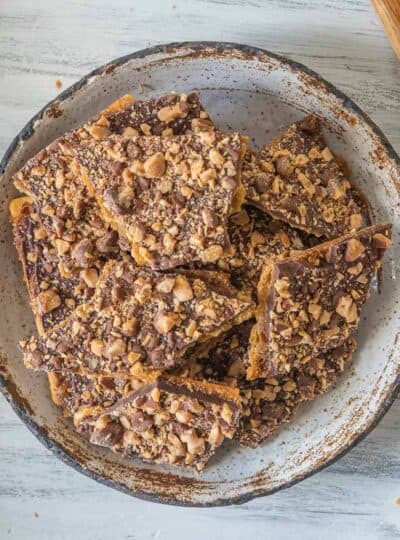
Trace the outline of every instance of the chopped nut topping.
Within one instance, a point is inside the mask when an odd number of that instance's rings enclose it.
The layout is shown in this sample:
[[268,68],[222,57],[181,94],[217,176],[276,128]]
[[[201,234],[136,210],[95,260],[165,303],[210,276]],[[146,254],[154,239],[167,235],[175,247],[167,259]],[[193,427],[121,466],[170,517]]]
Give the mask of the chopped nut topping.
[[136,129],[130,126],[127,126],[123,131],[123,135],[129,137],[134,137],[139,135],[139,131]]
[[170,293],[173,289],[175,285],[175,278],[173,277],[164,277],[156,286],[156,290],[163,293]]
[[101,356],[102,356],[104,348],[104,342],[100,339],[93,339],[90,343],[90,349],[93,354],[100,357]]
[[67,253],[69,251],[70,247],[70,243],[66,241],[60,239],[56,239],[55,242],[56,247],[59,255],[63,255]]
[[225,161],[225,160],[222,154],[217,150],[213,148],[213,149],[210,150],[209,154],[209,158],[212,164],[218,166],[218,167],[222,167]]
[[122,339],[117,338],[117,339],[112,340],[107,346],[106,350],[106,354],[112,357],[119,356],[123,355],[126,351],[126,348],[125,341]]
[[354,238],[348,241],[347,246],[345,254],[345,261],[348,262],[353,262],[358,259],[364,254],[365,250],[365,249],[362,243],[358,240]]
[[157,153],[147,159],[144,163],[144,170],[145,174],[149,176],[149,177],[158,178],[162,177],[164,173],[166,168],[166,164],[164,156],[161,152],[157,152]]
[[[275,165],[277,173],[283,176],[286,176],[292,174],[294,170],[294,166],[293,166],[289,157],[287,156],[282,156],[277,158]],[[267,173],[269,168],[267,163],[263,161],[261,166]],[[274,171],[269,171],[272,172]]]
[[357,308],[356,304],[351,297],[347,295],[340,298],[338,303],[336,307],[336,312],[340,315],[349,323],[355,322],[358,318]]
[[158,119],[162,121],[167,123],[178,118],[182,117],[186,116],[185,115],[184,111],[182,111],[178,103],[172,106],[167,106],[160,109],[157,114]]
[[326,147],[322,150],[321,154],[322,158],[327,162],[331,161],[333,158],[333,156],[331,152],[328,147]]
[[52,289],[48,289],[38,294],[38,301],[40,309],[43,313],[47,313],[55,309],[60,306],[61,302],[60,296],[58,295],[56,291]]
[[161,313],[156,316],[154,323],[156,330],[161,334],[168,334],[177,323],[178,322],[176,316],[172,313]]
[[96,285],[98,280],[99,275],[97,269],[93,268],[82,270],[80,275],[87,285],[87,286],[91,288],[95,288]]
[[384,234],[380,233],[375,233],[372,238],[372,242],[375,248],[384,250],[391,246],[391,242],[392,244],[390,237]]
[[201,259],[203,263],[214,263],[216,262],[222,257],[223,253],[223,248],[219,245],[213,245],[206,249],[205,249],[201,255]]
[[138,322],[136,318],[132,318],[127,320],[122,324],[121,330],[122,328],[122,332],[125,336],[132,337],[137,334],[138,328]]
[[96,139],[98,139],[106,137],[111,133],[109,129],[105,127],[94,124],[93,126],[89,128],[89,133]]
[[193,298],[193,292],[188,281],[186,277],[182,276],[178,276],[175,281],[173,289],[173,293],[176,299],[180,302],[185,302]]

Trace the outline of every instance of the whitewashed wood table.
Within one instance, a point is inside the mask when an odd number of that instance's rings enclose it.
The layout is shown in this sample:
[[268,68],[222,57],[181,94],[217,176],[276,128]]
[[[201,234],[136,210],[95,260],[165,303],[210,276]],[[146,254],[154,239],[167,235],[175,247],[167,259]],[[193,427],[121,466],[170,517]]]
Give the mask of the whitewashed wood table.
[[[14,135],[36,111],[59,92],[55,83],[59,79],[66,88],[90,70],[114,58],[156,43],[186,40],[224,40],[259,46],[304,63],[336,85],[358,103],[384,131],[396,149],[400,152],[400,67],[368,0],[145,0],[68,0],[0,0],[0,150],[2,154]],[[341,460],[322,472],[286,491],[236,507],[209,509],[189,509],[168,507],[139,501],[102,486],[70,469],[42,447],[12,411],[4,399],[0,397],[0,539],[38,540],[181,539],[202,540],[206,538],[235,539],[244,537],[286,539],[336,539],[345,536],[357,540],[393,539],[400,537],[400,506],[395,502],[400,496],[400,404],[398,400],[374,432]]]

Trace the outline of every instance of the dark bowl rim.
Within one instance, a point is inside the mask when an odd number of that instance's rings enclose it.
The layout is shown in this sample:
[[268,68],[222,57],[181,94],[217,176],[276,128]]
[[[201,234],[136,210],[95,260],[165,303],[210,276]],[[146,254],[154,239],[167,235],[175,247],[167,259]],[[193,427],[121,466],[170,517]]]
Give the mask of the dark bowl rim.
[[[343,108],[363,119],[385,149],[388,157],[394,161],[400,173],[400,158],[383,132],[355,102],[317,73],[300,63],[262,48],[230,42],[208,41],[184,41],[152,46],[117,58],[93,70],[45,105],[19,132],[10,143],[0,163],[0,176],[4,175],[11,159],[18,146],[34,133],[36,122],[42,119],[50,108],[58,105],[84,87],[91,78],[112,72],[116,68],[134,59],[142,58],[159,53],[166,53],[170,50],[190,49],[194,51],[211,50],[218,52],[235,51],[252,56],[266,56],[276,60],[296,71],[308,75],[324,85],[327,90],[341,100]],[[58,443],[51,439],[49,435],[33,420],[23,404],[19,404],[8,387],[8,381],[0,374],[0,390],[16,413],[40,442],[63,462],[82,474],[104,485],[141,500],[182,507],[213,507],[243,504],[256,498],[266,496],[288,488],[317,473],[339,460],[368,435],[375,428],[394,402],[400,391],[400,370],[387,391],[383,402],[368,425],[335,455],[316,467],[273,489],[257,488],[247,494],[217,499],[203,503],[174,499],[138,491],[133,492],[123,485],[86,468]]]

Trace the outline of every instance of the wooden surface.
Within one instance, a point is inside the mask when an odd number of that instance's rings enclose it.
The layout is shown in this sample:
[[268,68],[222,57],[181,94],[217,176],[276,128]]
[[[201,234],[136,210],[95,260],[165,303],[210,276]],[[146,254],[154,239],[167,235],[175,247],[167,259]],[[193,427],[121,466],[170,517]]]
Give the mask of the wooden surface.
[[[384,131],[396,149],[400,152],[400,80],[399,65],[376,15],[367,0],[112,0],[0,0],[0,152],[4,151],[14,135],[38,109],[58,93],[55,83],[58,78],[65,88],[90,70],[111,59],[156,43],[200,39],[234,41],[262,47],[304,63],[328,79],[355,100]],[[237,507],[210,509],[182,509],[142,502],[103,487],[68,468],[42,447],[0,396],[0,539],[40,540],[201,539],[273,538],[277,540],[346,538],[369,540],[398,538],[400,534],[400,506],[394,503],[400,495],[400,404],[399,399],[374,432],[336,464],[289,490]]]
[[395,52],[400,60],[400,3],[396,0],[371,0],[377,13],[381,19],[383,26]]

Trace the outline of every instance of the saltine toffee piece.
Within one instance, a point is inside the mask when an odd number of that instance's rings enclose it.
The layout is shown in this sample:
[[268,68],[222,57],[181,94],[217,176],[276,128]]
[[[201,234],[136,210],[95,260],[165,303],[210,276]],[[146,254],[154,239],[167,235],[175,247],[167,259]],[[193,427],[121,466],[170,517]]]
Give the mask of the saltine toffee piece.
[[291,421],[301,404],[314,399],[328,390],[350,363],[356,345],[353,338],[349,338],[341,345],[312,358],[305,363],[296,363],[289,372],[275,377],[261,378],[250,381],[246,380],[246,370],[248,363],[248,349],[250,332],[254,321],[249,320],[234,328],[209,351],[206,356],[195,359],[179,370],[181,376],[212,381],[238,388],[240,392],[242,408],[242,416],[235,437],[243,446],[255,447],[267,439],[284,424]]
[[14,241],[22,268],[25,282],[29,293],[30,301],[39,333],[42,334],[47,330],[64,319],[81,303],[86,301],[93,295],[99,272],[95,268],[82,270],[77,276],[63,277],[60,272],[58,265],[59,260],[57,252],[54,247],[48,240],[45,228],[40,220],[30,197],[25,196],[14,199],[10,202],[10,217],[13,229]]
[[317,117],[311,115],[289,126],[284,133],[274,139],[258,152],[247,152],[243,168],[243,181],[247,190],[247,202],[255,205],[275,218],[283,220],[293,227],[301,229],[316,236],[331,239],[359,229],[366,225],[362,208],[358,202],[359,198],[358,193],[354,191],[346,175],[346,171],[341,160],[337,159],[327,146],[322,136],[320,122]]
[[242,289],[251,289],[256,295],[256,289],[260,274],[263,265],[280,257],[288,256],[292,251],[302,250],[309,246],[308,236],[301,231],[295,230],[282,221],[276,220],[254,207],[246,206],[239,212],[230,217],[228,228],[231,247],[229,255],[219,260],[215,266],[222,271],[229,272],[233,286]]
[[143,368],[156,369],[169,369],[185,362],[185,355],[194,348],[228,330],[233,326],[251,317],[255,308],[247,299],[240,299],[240,293],[226,284],[222,292],[221,283],[225,280],[216,280],[213,271],[209,280],[205,271],[201,272],[202,280],[196,275],[180,273],[160,274],[137,267],[128,257],[120,261],[110,261],[105,267],[92,299],[78,307],[68,318],[39,339],[33,338],[21,344],[27,368],[49,371],[78,370],[102,374],[135,374]]
[[90,423],[106,409],[146,384],[156,379],[156,375],[148,374],[136,377],[95,376],[91,374],[66,371],[48,373],[50,385],[51,396],[54,403],[62,408],[64,417],[71,417],[78,432],[87,432]]
[[74,148],[82,179],[102,207],[104,216],[118,232],[130,242],[132,255],[138,264],[156,269],[168,269],[194,261],[205,263],[216,262],[225,255],[230,245],[226,229],[229,216],[239,210],[244,197],[244,191],[240,178],[241,162],[245,147],[244,139],[238,134],[228,135],[212,130],[176,137],[135,137],[111,136],[107,139],[92,141]]
[[94,138],[104,138],[112,134],[123,134],[128,136],[153,135],[168,137],[174,135],[181,135],[193,131],[206,131],[213,128],[208,112],[203,108],[199,95],[195,92],[187,93],[170,93],[160,97],[146,100],[129,100],[123,107],[118,106],[106,109],[106,114],[102,113],[84,125],[84,129]]
[[244,384],[241,389],[243,416],[240,427],[237,433],[237,438],[241,445],[255,447],[270,437],[282,425],[291,421],[302,403],[313,400],[324,393],[333,385],[344,370],[350,363],[356,344],[353,338],[349,338],[340,345],[317,355],[309,360],[304,364],[292,369],[287,373],[279,376],[251,381],[248,385]]
[[338,346],[357,330],[361,310],[369,295],[370,282],[380,267],[385,252],[391,243],[391,224],[381,224],[372,226],[302,252],[294,256],[267,266],[263,269],[258,286],[259,305],[256,311],[257,324],[253,327],[250,340],[248,378],[267,377],[290,371],[294,362],[305,362],[322,351]]
[[238,426],[241,408],[238,390],[220,385],[175,377],[161,377],[154,382],[141,388],[127,397],[122,399],[99,416],[95,422],[90,437],[91,442],[109,448],[126,456],[137,456],[145,461],[193,468],[200,472],[225,438],[232,439]]
[[72,146],[107,136],[112,133],[131,135],[145,135],[156,133],[165,136],[184,133],[192,129],[208,129],[211,124],[206,113],[203,109],[197,94],[171,94],[162,98],[136,102],[132,96],[125,96],[111,105],[83,126],[58,139],[31,159],[13,179],[17,189],[29,195],[34,200],[37,211],[47,233],[48,239],[54,246],[58,253],[60,271],[65,278],[74,275],[82,269],[96,267],[99,262],[119,252],[118,235],[103,219],[96,199],[89,194],[86,187],[76,175],[73,165]]

